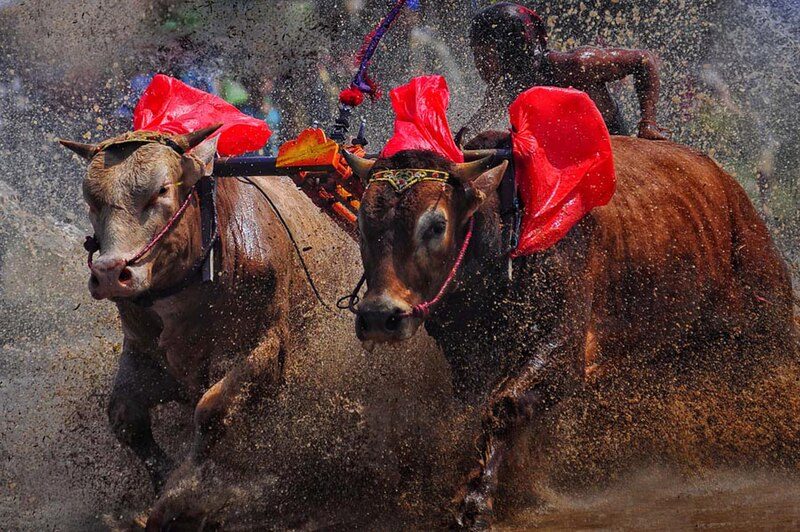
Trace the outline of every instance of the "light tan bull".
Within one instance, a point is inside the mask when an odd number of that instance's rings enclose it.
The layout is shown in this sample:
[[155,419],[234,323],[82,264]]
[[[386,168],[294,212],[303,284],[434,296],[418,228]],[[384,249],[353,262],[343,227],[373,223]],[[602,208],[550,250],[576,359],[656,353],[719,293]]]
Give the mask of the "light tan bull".
[[[289,234],[263,193],[250,182],[232,178],[219,181],[217,195],[219,241],[216,257],[218,280],[202,284],[197,273],[204,252],[201,240],[201,211],[193,187],[202,176],[210,173],[217,141],[205,140],[216,128],[209,128],[190,134],[152,141],[115,142],[91,145],[62,141],[65,146],[90,161],[83,187],[99,252],[91,265],[89,288],[95,298],[115,301],[124,330],[124,346],[108,409],[111,427],[120,442],[130,447],[146,466],[156,491],[160,490],[173,463],[152,436],[150,410],[161,402],[178,401],[193,403],[196,435],[192,452],[194,460],[201,461],[222,433],[225,417],[244,395],[273,393],[282,381],[283,364],[289,348],[290,311],[299,310],[311,303],[311,293]],[[276,190],[295,199],[275,198],[287,217],[302,218],[312,203],[295,201],[300,194],[287,182]],[[186,200],[187,208],[161,239],[136,262],[130,262],[168,223]]]

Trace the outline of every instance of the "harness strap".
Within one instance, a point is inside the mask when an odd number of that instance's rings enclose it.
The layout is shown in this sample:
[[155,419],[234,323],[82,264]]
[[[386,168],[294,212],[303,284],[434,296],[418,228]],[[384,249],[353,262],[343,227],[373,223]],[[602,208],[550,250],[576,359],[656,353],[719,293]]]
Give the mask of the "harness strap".
[[302,254],[300,247],[287,223],[272,199],[263,187],[249,177],[237,177],[238,181],[248,183],[256,188],[264,197],[267,201],[286,231],[294,248],[303,269],[308,282],[316,298],[325,309],[332,310],[330,306],[323,300],[315,284]]
[[130,300],[133,303],[145,307],[150,307],[155,301],[166,298],[179,293],[198,281],[202,280],[202,269],[211,255],[212,251],[218,240],[218,233],[215,231],[210,241],[208,246],[204,247],[200,257],[192,266],[182,280],[176,284],[161,290],[149,290]]
[[150,251],[173,227],[177,222],[188,207],[189,204],[196,191],[196,184],[190,190],[186,198],[175,213],[170,218],[163,228],[157,233],[151,239],[142,249],[131,258],[126,261],[127,266],[128,265],[134,264]]
[[464,258],[473,233],[474,223],[474,218],[470,218],[467,232],[457,257],[447,277],[440,288],[437,294],[430,300],[416,305],[409,311],[401,315],[404,316],[409,316],[422,319],[426,319],[430,313],[431,308],[440,302],[447,289],[454,279],[461,264]]
[[206,259],[202,266],[202,282],[213,282],[215,277],[214,261],[214,250],[213,243],[217,235],[217,222],[218,216],[216,202],[216,179],[212,176],[203,176],[199,183],[199,188],[201,224],[201,239],[203,247],[209,249]]
[[[141,306],[151,306],[156,300],[165,298],[178,293],[194,282],[197,277],[203,276],[202,271],[207,260],[211,257],[212,251],[219,238],[218,227],[216,223],[216,207],[215,202],[212,208],[214,212],[213,221],[213,232],[204,247],[200,258],[195,262],[181,282],[177,284],[162,290],[149,290],[135,298],[131,298],[130,301]],[[269,195],[259,184],[248,177],[236,178],[253,186],[263,195],[276,215],[289,236],[313,293],[322,306],[330,310],[330,306],[323,300],[314,282],[298,244],[286,221]],[[135,256],[127,261],[128,266],[138,260],[154,247],[159,240],[164,237],[179,219],[188,206],[189,202],[195,190],[194,186],[186,199],[164,227]],[[95,237],[87,236],[83,246],[88,252],[88,265],[91,270],[93,254],[101,248]]]

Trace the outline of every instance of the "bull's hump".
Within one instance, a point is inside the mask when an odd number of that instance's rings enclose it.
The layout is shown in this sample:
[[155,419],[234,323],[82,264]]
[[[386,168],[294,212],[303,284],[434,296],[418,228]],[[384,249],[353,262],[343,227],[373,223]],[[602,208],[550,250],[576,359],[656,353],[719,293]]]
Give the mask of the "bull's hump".
[[612,249],[616,249],[618,258],[654,264],[665,257],[692,256],[698,267],[713,269],[724,266],[720,261],[732,248],[729,208],[730,188],[739,185],[710,159],[689,148],[674,143],[622,137],[615,137],[613,143],[617,180],[617,191],[609,204],[596,210],[595,215]]

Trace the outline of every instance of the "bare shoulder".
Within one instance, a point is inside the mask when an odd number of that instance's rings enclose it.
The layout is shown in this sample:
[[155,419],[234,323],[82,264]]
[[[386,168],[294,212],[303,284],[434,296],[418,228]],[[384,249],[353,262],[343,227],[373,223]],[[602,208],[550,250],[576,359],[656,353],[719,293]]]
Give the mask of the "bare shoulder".
[[569,83],[576,83],[574,77],[581,74],[596,73],[600,68],[603,73],[608,73],[608,68],[616,65],[624,58],[623,49],[611,49],[586,46],[566,51],[549,52],[547,57],[556,78]]
[[631,48],[582,46],[565,52],[558,52],[553,54],[555,60],[567,62],[603,61],[612,61],[619,60],[634,56],[647,56],[652,54],[647,50]]

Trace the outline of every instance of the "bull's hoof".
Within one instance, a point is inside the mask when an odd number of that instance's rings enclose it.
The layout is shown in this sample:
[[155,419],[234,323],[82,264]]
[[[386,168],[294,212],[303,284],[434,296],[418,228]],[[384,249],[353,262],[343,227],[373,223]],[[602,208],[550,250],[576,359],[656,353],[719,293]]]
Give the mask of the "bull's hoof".
[[454,514],[454,519],[450,529],[455,530],[480,531],[490,530],[494,521],[494,512],[492,506],[492,498],[486,494],[479,491],[469,491],[457,505]]

